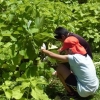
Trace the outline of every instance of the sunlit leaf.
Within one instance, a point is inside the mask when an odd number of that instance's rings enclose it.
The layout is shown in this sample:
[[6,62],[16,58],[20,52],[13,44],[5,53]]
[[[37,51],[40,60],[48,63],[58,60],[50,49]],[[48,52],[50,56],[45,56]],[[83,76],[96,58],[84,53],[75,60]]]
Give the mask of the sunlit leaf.
[[35,28],[30,28],[29,31],[29,33],[33,34],[34,33],[38,33],[39,31],[39,29]]
[[22,95],[23,97],[23,92],[21,91],[19,86],[16,86],[12,91],[12,97],[16,99],[21,99]]
[[25,50],[21,50],[20,52],[19,50],[19,54],[23,56],[27,53],[26,52]]
[[10,37],[12,41],[17,41],[17,39],[15,37],[11,36]]
[[12,91],[11,90],[7,90],[6,89],[5,94],[8,99],[11,99],[12,95]]
[[3,46],[6,47],[6,48],[11,46],[13,44],[10,42],[7,43]]
[[34,89],[35,88],[33,88],[31,93],[32,97],[36,99],[36,100],[40,100],[39,99],[38,95]]
[[2,32],[2,36],[11,36],[11,33],[13,33],[7,30],[3,31]]
[[13,83],[11,81],[5,81],[5,85],[9,86]]
[[21,89],[25,89],[26,87],[30,87],[30,82],[22,82],[22,84]]

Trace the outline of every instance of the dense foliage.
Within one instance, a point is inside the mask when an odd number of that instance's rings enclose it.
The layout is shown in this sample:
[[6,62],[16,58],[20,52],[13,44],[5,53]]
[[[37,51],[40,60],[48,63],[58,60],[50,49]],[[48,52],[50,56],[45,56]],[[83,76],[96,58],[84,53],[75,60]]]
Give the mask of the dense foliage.
[[54,29],[58,26],[63,26],[69,30],[69,31],[74,32],[81,35],[82,36],[89,42],[93,51],[97,51],[100,50],[100,34],[99,36],[100,31],[99,27],[100,25],[99,20],[100,22],[100,9],[99,5],[100,3],[89,3],[80,5],[76,2],[77,1],[73,2],[70,0],[70,2],[65,2],[48,0],[1,0],[0,3],[0,57],[0,93],[1,97],[4,97],[8,99],[22,99],[24,100],[29,99],[44,100],[45,97],[49,100],[49,99],[45,92],[43,91],[45,86],[49,84],[48,83],[50,77],[53,70],[54,69],[50,68],[51,63],[55,63],[57,61],[51,60],[53,59],[48,58],[49,62],[43,62],[45,55],[41,54],[39,50],[43,42],[46,43],[47,48],[49,48],[51,44],[56,44],[54,45],[60,46],[57,41],[54,40],[53,33]]

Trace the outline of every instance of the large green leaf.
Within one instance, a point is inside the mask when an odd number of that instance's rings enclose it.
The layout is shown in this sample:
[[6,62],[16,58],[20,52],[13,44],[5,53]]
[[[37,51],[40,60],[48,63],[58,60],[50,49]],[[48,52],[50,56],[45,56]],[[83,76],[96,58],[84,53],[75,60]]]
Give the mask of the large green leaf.
[[27,68],[28,67],[26,63],[22,63],[19,67],[19,68],[21,71],[25,71]]
[[12,95],[12,91],[11,90],[7,90],[6,89],[5,94],[8,99],[11,99]]
[[37,100],[41,99],[42,100],[46,99],[49,100],[48,96],[42,92],[44,91],[42,90],[37,87],[36,87],[34,88],[33,88],[31,93],[32,97],[36,99]]
[[33,89],[35,88],[33,88],[31,93],[32,97],[36,99],[36,100],[40,100],[39,99],[37,92]]
[[37,66],[32,65],[34,66],[28,68],[25,72],[26,73],[24,73],[27,78],[29,78],[33,77],[37,75]]
[[26,56],[26,50],[20,50],[19,53],[21,56]]
[[35,26],[40,29],[43,25],[44,19],[43,15],[40,19],[40,17],[36,17],[35,20]]
[[12,60],[14,65],[19,65],[22,59],[22,56],[18,55],[15,56],[15,58],[14,56]]
[[13,36],[10,36],[11,40],[13,41],[17,41],[17,38]]
[[40,32],[39,31],[39,29],[35,28],[31,28],[27,31],[31,34]]
[[12,98],[19,99],[21,99],[23,95],[23,91],[21,91],[21,87],[20,86],[16,86],[12,91]]
[[22,82],[21,88],[22,90],[28,87],[30,87],[30,82]]
[[6,30],[1,32],[2,34],[2,36],[11,36],[12,31],[11,33],[9,30]]
[[54,38],[53,34],[51,33],[39,33],[37,34],[33,37],[35,41],[37,44],[37,45],[41,45],[40,46],[45,42],[50,41],[48,40],[53,40]]
[[9,47],[13,44],[10,42],[7,43],[3,46],[7,48]]
[[36,58],[38,54],[39,53],[35,51],[39,48],[35,48],[38,47],[35,43],[33,45],[31,41],[30,40],[27,44],[27,51],[26,51],[28,56],[30,60],[32,60],[36,59]]
[[5,27],[7,26],[3,23],[0,23],[0,28]]

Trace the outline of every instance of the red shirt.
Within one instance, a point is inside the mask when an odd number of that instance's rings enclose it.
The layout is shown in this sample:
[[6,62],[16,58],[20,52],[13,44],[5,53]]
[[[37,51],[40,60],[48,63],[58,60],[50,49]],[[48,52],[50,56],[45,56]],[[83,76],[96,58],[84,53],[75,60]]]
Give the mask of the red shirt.
[[63,51],[70,48],[73,53],[78,54],[82,54],[83,55],[87,53],[84,47],[80,44],[78,39],[77,38],[73,36],[71,36],[67,37],[64,41],[63,46],[59,49],[62,51]]

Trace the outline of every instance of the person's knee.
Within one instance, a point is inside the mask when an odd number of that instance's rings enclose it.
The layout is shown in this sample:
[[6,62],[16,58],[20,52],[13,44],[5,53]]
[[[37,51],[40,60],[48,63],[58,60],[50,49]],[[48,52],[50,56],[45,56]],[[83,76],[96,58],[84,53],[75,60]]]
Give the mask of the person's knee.
[[63,64],[59,64],[56,71],[57,71],[57,76],[59,74],[63,76],[65,80],[65,78],[69,75],[70,75],[71,71],[64,65]]
[[57,66],[58,66],[56,70],[58,74],[61,73],[59,74],[66,73],[70,73],[70,71],[66,66],[62,64],[58,64]]
[[61,72],[63,68],[63,65],[61,64],[57,64],[56,72],[57,70],[57,72]]

